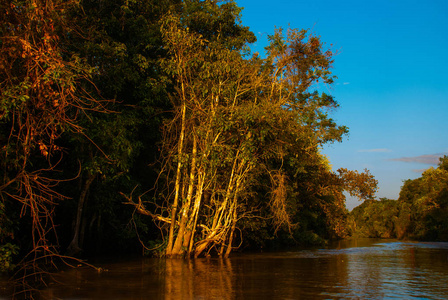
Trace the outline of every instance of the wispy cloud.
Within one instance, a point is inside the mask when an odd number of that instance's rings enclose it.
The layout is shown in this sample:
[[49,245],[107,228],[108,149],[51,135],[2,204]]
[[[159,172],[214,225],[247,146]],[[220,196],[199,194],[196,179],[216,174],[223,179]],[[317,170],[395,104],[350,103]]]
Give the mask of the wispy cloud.
[[343,85],[349,85],[351,83],[349,82],[344,82]]
[[385,148],[379,148],[375,149],[366,149],[358,150],[358,152],[382,152],[380,153],[388,152],[392,152],[392,150]]
[[439,154],[424,155],[412,157],[405,157],[390,159],[390,161],[397,161],[413,163],[419,163],[433,165],[437,165],[439,162],[439,158],[443,156],[445,154],[443,153],[437,153]]

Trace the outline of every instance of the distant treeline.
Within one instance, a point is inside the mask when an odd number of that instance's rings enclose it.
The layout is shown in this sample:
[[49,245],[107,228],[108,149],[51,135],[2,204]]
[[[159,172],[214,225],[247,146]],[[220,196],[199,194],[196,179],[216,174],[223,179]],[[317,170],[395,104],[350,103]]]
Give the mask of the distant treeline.
[[413,180],[406,180],[401,189],[398,200],[392,200],[383,198],[379,200],[369,200],[352,210],[350,214],[351,226],[354,236],[378,238],[393,238],[438,241],[448,241],[448,156],[444,156],[440,161],[437,168],[430,168],[423,173],[421,177]]

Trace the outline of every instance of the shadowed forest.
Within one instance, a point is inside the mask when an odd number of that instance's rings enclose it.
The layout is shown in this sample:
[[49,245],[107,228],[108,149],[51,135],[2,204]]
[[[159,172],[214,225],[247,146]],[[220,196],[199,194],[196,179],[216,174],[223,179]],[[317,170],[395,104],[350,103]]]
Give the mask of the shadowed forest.
[[[405,181],[398,201],[373,199],[378,184],[368,170],[361,172],[344,169],[333,171],[329,161],[319,150],[325,144],[342,141],[349,129],[331,119],[331,112],[339,107],[337,102],[328,92],[336,77],[332,73],[334,51],[309,30],[274,28],[264,55],[252,53],[249,46],[256,41],[255,35],[240,20],[241,9],[233,1],[167,0],[69,0],[0,0],[0,271],[8,273],[18,286],[17,292],[26,295],[47,280],[45,276],[61,265],[83,263],[80,258],[102,255],[140,254],[170,257],[227,256],[233,251],[316,244],[353,235],[429,239],[447,239],[447,211],[448,158],[441,159],[439,168],[426,171],[420,179]],[[345,192],[366,201],[350,214],[345,207]]]

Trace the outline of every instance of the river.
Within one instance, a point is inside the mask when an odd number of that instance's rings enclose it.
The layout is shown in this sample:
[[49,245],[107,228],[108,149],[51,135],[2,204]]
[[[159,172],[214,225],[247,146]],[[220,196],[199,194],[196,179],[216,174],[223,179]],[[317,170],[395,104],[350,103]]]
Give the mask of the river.
[[204,258],[190,260],[143,258],[109,262],[105,261],[96,265],[108,270],[100,273],[88,268],[77,268],[60,273],[57,277],[58,281],[42,292],[50,299],[240,299],[448,299],[448,243],[398,242],[400,241],[363,239],[359,240],[341,241],[325,249],[292,250],[288,251],[244,254],[234,254],[230,259]]

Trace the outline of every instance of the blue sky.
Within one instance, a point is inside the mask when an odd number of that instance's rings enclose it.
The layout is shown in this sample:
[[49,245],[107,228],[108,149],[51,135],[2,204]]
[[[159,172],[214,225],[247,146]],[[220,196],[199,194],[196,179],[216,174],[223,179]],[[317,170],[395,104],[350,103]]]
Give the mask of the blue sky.
[[[404,180],[420,177],[423,170],[437,165],[439,156],[448,155],[448,0],[427,0],[423,1],[381,0],[372,1],[348,0],[331,1],[325,0],[296,1],[236,0],[239,6],[245,8],[242,12],[242,23],[250,28],[256,35],[258,40],[252,47],[254,51],[262,52],[267,43],[267,35],[274,33],[274,27],[310,29],[337,52],[333,72],[338,78],[335,85],[329,89],[341,106],[332,116],[337,122],[350,128],[350,134],[343,142],[326,146],[323,151],[329,158],[335,170],[341,167],[357,170],[369,169],[379,182],[378,198],[383,197],[397,199]],[[348,199],[346,206],[350,209],[361,203],[355,199]]]

